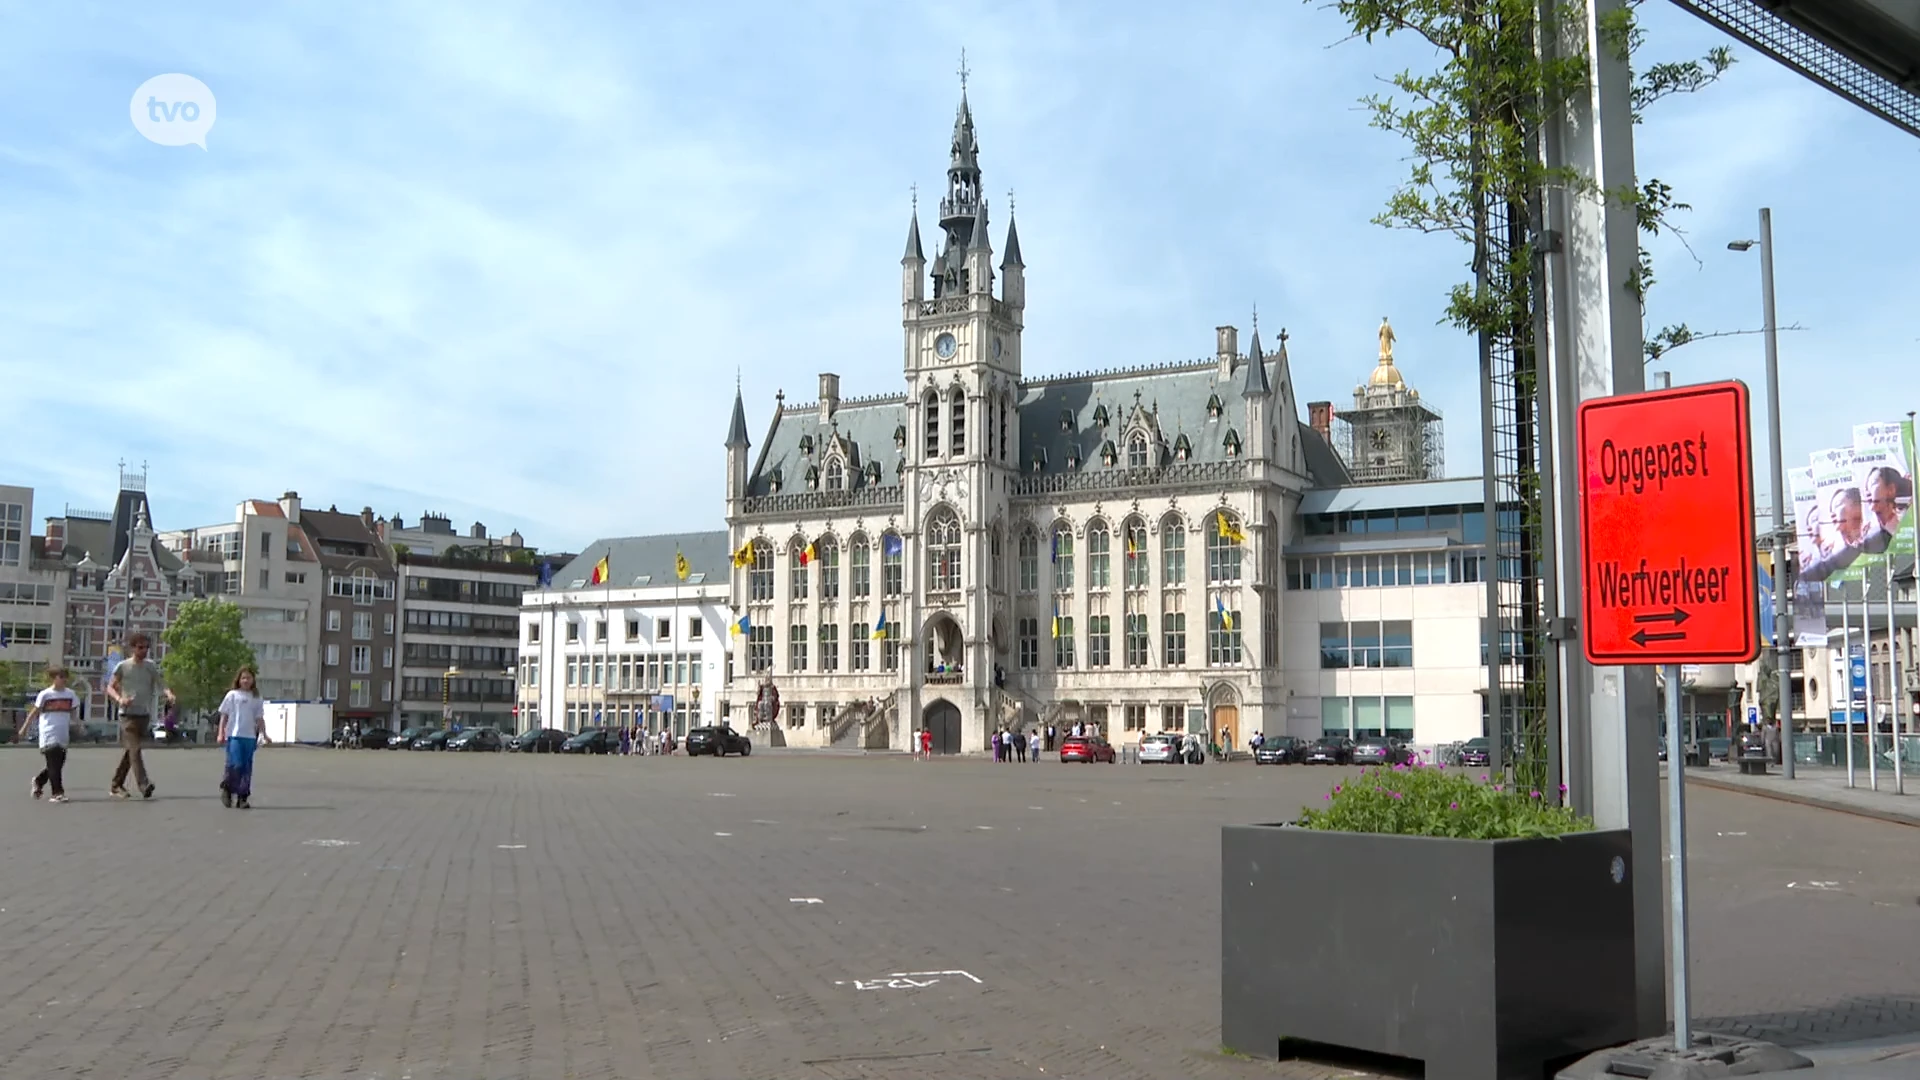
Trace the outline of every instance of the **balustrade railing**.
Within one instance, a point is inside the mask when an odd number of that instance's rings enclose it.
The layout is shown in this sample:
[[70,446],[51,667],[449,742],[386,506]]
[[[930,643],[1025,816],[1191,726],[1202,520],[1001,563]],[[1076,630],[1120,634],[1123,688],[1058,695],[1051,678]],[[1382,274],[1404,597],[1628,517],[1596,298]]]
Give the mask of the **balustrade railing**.
[[743,513],[749,515],[770,515],[852,507],[889,506],[898,507],[903,505],[903,489],[898,485],[865,486],[849,490],[827,490],[786,493],[748,497],[743,504]]
[[1057,492],[1105,490],[1198,483],[1243,481],[1247,474],[1247,462],[1229,461],[1176,463],[1162,466],[1127,467],[1094,467],[1066,473],[1021,476],[1012,483],[1015,496],[1047,494]]

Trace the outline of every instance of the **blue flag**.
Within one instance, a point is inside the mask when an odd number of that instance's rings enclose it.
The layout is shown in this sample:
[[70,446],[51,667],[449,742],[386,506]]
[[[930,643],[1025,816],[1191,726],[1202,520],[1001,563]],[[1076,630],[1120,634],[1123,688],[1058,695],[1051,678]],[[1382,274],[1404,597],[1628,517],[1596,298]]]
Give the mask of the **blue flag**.
[[553,568],[550,558],[542,561],[539,572],[539,587],[546,588],[550,586],[553,574]]
[[898,534],[888,533],[883,536],[883,554],[889,556],[900,556],[903,551],[903,540]]

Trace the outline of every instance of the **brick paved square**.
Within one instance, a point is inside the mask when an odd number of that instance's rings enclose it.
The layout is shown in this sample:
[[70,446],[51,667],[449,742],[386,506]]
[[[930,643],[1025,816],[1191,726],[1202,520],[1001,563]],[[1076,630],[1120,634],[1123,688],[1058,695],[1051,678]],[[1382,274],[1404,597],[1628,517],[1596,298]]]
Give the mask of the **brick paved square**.
[[[1035,765],[764,753],[745,759],[524,757],[270,748],[260,756],[254,811],[223,810],[217,798],[218,756],[188,749],[152,753],[155,801],[108,801],[109,750],[77,750],[68,768],[73,804],[31,802],[32,751],[0,751],[5,887],[0,904],[0,1076],[157,1080],[574,1078],[1309,1077],[1357,1075],[1350,1063],[1257,1063],[1218,1054],[1218,830],[1222,822],[1284,819],[1327,789],[1337,772],[1299,768]],[[1694,797],[1697,1015],[1817,1042],[1919,1029],[1920,973],[1892,942],[1920,940],[1913,830],[1722,792]]]

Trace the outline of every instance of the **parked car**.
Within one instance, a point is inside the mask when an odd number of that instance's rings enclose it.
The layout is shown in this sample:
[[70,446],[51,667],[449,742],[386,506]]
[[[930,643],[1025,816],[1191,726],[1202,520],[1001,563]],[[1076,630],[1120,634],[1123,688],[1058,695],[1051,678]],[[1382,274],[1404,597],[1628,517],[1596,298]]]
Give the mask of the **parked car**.
[[1406,763],[1411,757],[1411,753],[1398,738],[1380,736],[1369,736],[1359,740],[1351,747],[1350,756],[1353,765],[1398,765]]
[[569,737],[569,733],[556,729],[547,728],[528,731],[505,741],[508,751],[531,753],[558,753]]
[[439,729],[429,726],[414,726],[403,730],[388,741],[387,749],[409,750],[414,748],[413,744],[418,740],[430,735]]
[[689,757],[705,754],[721,757],[731,753],[746,756],[750,755],[752,749],[750,739],[727,726],[693,727],[685,737],[685,750]]
[[1101,761],[1112,763],[1117,762],[1117,754],[1114,747],[1101,736],[1070,736],[1063,740],[1059,754],[1061,762],[1076,761],[1092,763]]
[[1727,737],[1708,737],[1700,741],[1706,753],[1710,755],[1712,760],[1728,761],[1731,750],[1731,740]]
[[1455,762],[1461,767],[1488,767],[1491,762],[1491,739],[1482,735],[1468,740],[1460,747]]
[[503,749],[503,741],[500,735],[495,729],[487,727],[475,727],[451,736],[446,740],[445,749],[450,751],[487,752],[497,752]]
[[333,745],[338,748],[348,748],[356,746],[363,749],[385,749],[397,736],[391,731],[382,727],[363,729],[356,734],[352,728],[344,726],[335,730],[332,737]]
[[562,753],[591,754],[610,754],[615,752],[619,745],[619,738],[614,730],[602,727],[586,729],[566,739],[560,747]]
[[1138,758],[1139,763],[1160,763],[1179,764],[1181,759],[1183,736],[1166,733],[1144,736],[1140,743]]
[[1301,759],[1302,745],[1300,740],[1291,736],[1270,736],[1265,739],[1254,753],[1255,765],[1298,763]]
[[1758,728],[1744,728],[1739,734],[1734,755],[1742,773],[1765,774],[1771,761],[1771,752],[1767,746],[1764,733]]
[[445,730],[433,730],[425,733],[413,739],[408,748],[415,751],[438,751],[446,749],[448,740],[452,737],[452,732]]
[[150,734],[151,740],[155,745],[181,745],[198,742],[198,734],[196,730],[178,726],[169,727],[162,723],[154,723],[151,728]]
[[1313,742],[1306,750],[1302,758],[1304,764],[1345,765],[1353,764],[1352,743],[1346,737],[1326,737]]

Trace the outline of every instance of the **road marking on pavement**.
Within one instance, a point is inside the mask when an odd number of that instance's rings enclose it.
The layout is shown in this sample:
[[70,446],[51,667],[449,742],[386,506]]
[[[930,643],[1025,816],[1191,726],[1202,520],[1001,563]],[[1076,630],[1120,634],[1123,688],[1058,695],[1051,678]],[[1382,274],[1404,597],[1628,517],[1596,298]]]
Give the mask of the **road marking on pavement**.
[[753,819],[751,823],[758,825],[775,825],[779,824],[779,821],[760,819]]
[[517,850],[524,849],[528,846],[525,844],[502,844],[497,845],[499,849],[506,850]]
[[715,792],[709,793],[710,797],[735,797],[733,793]]
[[720,837],[730,837],[734,835],[729,832],[715,832],[713,836]]
[[1723,837],[1743,837],[1748,835],[1748,833],[1744,831],[1737,831],[1733,832],[1720,832],[1716,835]]
[[943,978],[957,976],[967,979],[977,985],[983,985],[983,980],[965,971],[959,970],[944,971],[900,972],[881,977],[869,979],[835,980],[833,985],[840,986],[852,985],[856,990],[867,990],[888,989],[899,990],[925,988],[939,983]]
[[1839,882],[1825,881],[1811,881],[1807,882],[1789,882],[1787,888],[1806,888],[1827,891],[1837,890],[1841,887]]
[[340,847],[356,845],[358,841],[331,839],[311,839],[303,842],[307,846],[334,847]]
[[801,904],[822,904],[823,902],[820,898],[808,897],[796,897],[790,899],[790,903]]
[[1038,806],[1029,806],[1028,809],[1034,811],[1039,811],[1044,810],[1044,807]]
[[976,827],[977,829],[991,831],[994,827],[987,825],[980,825]]

